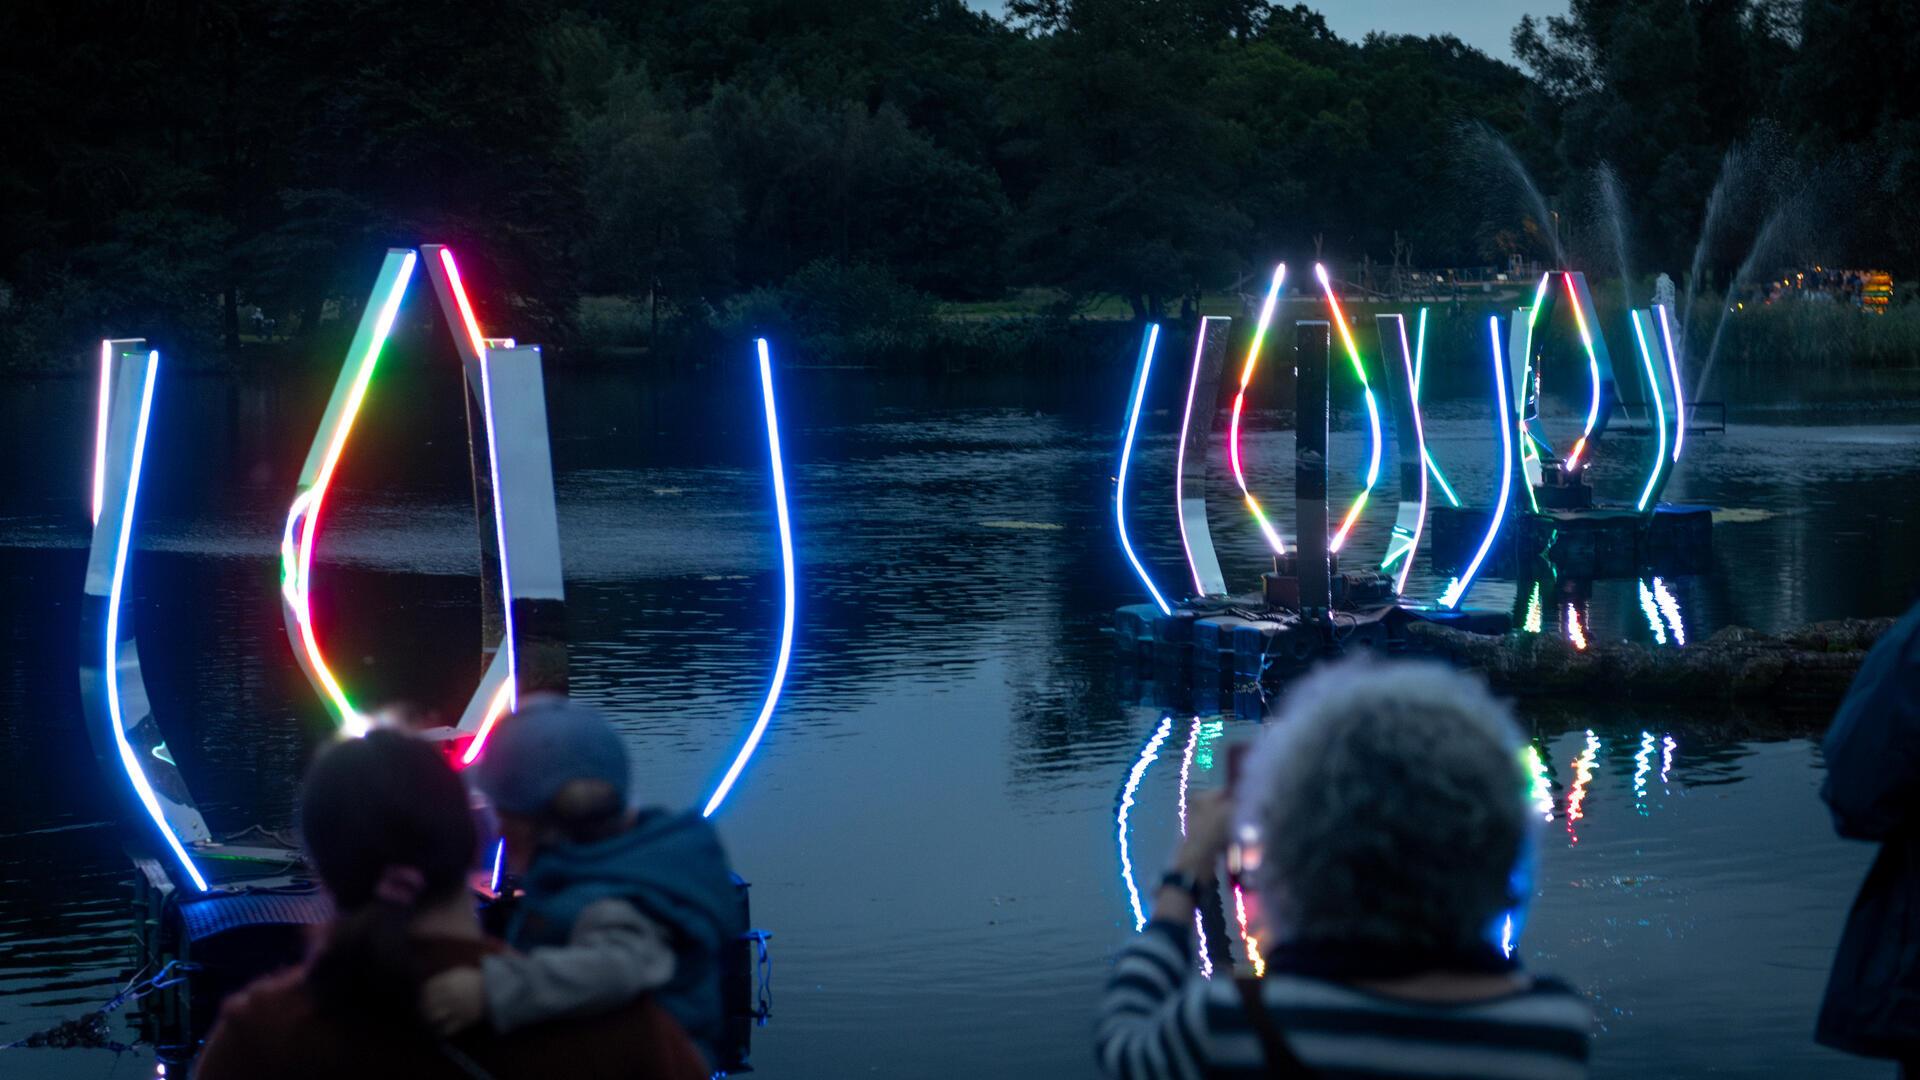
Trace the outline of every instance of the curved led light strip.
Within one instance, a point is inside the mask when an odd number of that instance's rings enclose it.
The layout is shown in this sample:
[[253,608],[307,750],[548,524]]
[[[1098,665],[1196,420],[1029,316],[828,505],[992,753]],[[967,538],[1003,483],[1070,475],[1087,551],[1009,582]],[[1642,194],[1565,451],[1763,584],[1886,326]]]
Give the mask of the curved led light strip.
[[[1553,275],[1545,272],[1536,288],[1532,305],[1527,310],[1520,377],[1515,381],[1513,390],[1523,467],[1532,462],[1534,472],[1539,471],[1540,445],[1538,438],[1532,433],[1527,414],[1527,406],[1534,379],[1531,365],[1533,357],[1532,343],[1533,331],[1539,314],[1544,306]],[[1529,482],[1524,485],[1531,511],[1539,511],[1531,472]]]
[[1637,510],[1645,512],[1658,486],[1659,480],[1667,464],[1665,407],[1656,369],[1641,322],[1641,311],[1633,310],[1628,313],[1647,379],[1649,396],[1656,410],[1655,430],[1658,440],[1658,447],[1648,478],[1636,506]]
[[1378,407],[1358,351],[1323,264],[1315,263],[1315,273],[1326,297],[1351,365],[1361,385],[1370,423],[1371,451],[1363,489],[1351,504],[1329,546],[1330,553],[1339,552],[1363,510],[1377,482],[1382,456],[1382,433]]
[[1491,524],[1478,549],[1463,574],[1451,582],[1440,598],[1441,607],[1455,609],[1482,566],[1502,526],[1510,494],[1513,468],[1513,426],[1505,421],[1505,403],[1508,399],[1505,376],[1505,361],[1501,354],[1498,316],[1489,316],[1495,384],[1495,401],[1501,405],[1496,411],[1502,446],[1501,485]]
[[365,734],[369,722],[353,706],[326,663],[313,629],[310,605],[311,564],[315,534],[321,508],[336,467],[391,328],[417,260],[416,252],[406,251],[393,282],[380,304],[369,342],[358,359],[349,393],[331,434],[313,482],[297,495],[290,509],[282,540],[282,592],[295,623],[307,666],[319,684],[344,733],[353,736]]
[[499,562],[507,674],[491,702],[479,728],[461,756],[461,765],[466,766],[477,761],[494,726],[501,717],[517,708],[517,672],[516,639],[513,618],[513,592],[507,542],[496,428],[486,339],[481,331],[450,248],[441,247],[438,254],[457,308],[478,360],[491,480],[490,486]]
[[783,689],[791,656],[796,610],[796,578],[794,552],[769,351],[766,339],[756,339],[756,347],[771,467],[783,573],[783,612],[780,642],[775,667],[765,700],[744,742],[702,811],[703,817],[710,817],[727,797],[762,739]]
[[1137,932],[1143,930],[1147,920],[1133,873],[1128,835],[1128,822],[1135,794],[1150,764],[1157,759],[1159,750],[1170,732],[1172,718],[1171,714],[1164,716],[1132,767],[1122,790],[1116,814],[1117,839],[1123,881],[1128,892]]
[[1131,453],[1157,342],[1159,327],[1158,323],[1149,325],[1137,366],[1118,474],[1115,499],[1116,520],[1120,542],[1125,556],[1163,614],[1171,615],[1171,608],[1142,565],[1131,546],[1126,525],[1125,501],[1126,485]]
[[[1190,541],[1184,485],[1186,476],[1185,454],[1197,391],[1206,357],[1209,331],[1213,322],[1231,323],[1225,318],[1205,317],[1200,320],[1177,448],[1175,478],[1175,504],[1177,523],[1186,560],[1194,585],[1194,597],[1205,597],[1215,590],[1209,589]],[[1199,519],[1197,523],[1203,539],[1208,570],[1221,592],[1225,591],[1218,564],[1205,523],[1203,489],[1198,500]],[[1202,455],[1201,473],[1204,477],[1204,446],[1199,450]],[[1209,380],[1210,390],[1218,391],[1215,381]],[[1210,403],[1210,408],[1217,409],[1216,400]]]
[[[1401,553],[1404,560],[1395,582],[1395,595],[1404,595],[1407,581],[1414,563],[1428,509],[1428,470],[1424,466],[1420,471],[1420,487],[1418,508],[1412,530]],[[1417,443],[1424,462],[1430,466],[1430,458],[1426,457],[1423,421],[1419,397],[1419,371],[1413,364],[1406,339],[1404,318],[1395,316],[1401,339],[1401,352],[1403,363],[1407,368],[1408,385],[1410,389],[1410,405]],[[1425,308],[1420,314],[1424,324]]]
[[[195,886],[203,893],[209,887],[178,836],[169,825],[158,798],[126,734],[118,674],[119,632],[122,598],[143,463],[159,355],[157,351],[149,351],[124,505],[120,520],[106,611],[103,672],[110,719],[119,759],[141,803]],[[104,451],[99,460],[104,469]]]
[[[1423,378],[1424,364],[1424,343],[1428,312],[1427,307],[1421,307],[1419,313],[1414,352],[1414,370],[1412,382],[1414,398],[1418,401]],[[1422,452],[1425,466],[1433,481],[1437,483],[1451,506],[1457,508],[1461,505],[1458,497],[1433,458],[1429,449],[1422,438]]]
[[1270,522],[1257,499],[1250,492],[1242,470],[1239,439],[1240,423],[1247,393],[1285,278],[1286,266],[1283,261],[1277,265],[1264,301],[1243,369],[1230,420],[1229,443],[1229,459],[1236,482],[1247,506],[1265,538],[1276,555],[1285,553],[1284,543]]
[[104,480],[108,421],[110,408],[111,378],[111,339],[104,339],[101,343],[95,448],[92,481],[92,521],[97,527],[103,510],[104,494]]
[[1573,309],[1577,326],[1589,363],[1591,396],[1589,412],[1583,426],[1583,431],[1562,467],[1570,473],[1576,469],[1598,420],[1601,400],[1601,383],[1598,362],[1591,334],[1575,291],[1571,272],[1561,272],[1570,304]]
[[1686,406],[1681,385],[1681,375],[1671,333],[1668,313],[1666,305],[1654,305],[1658,313],[1674,395],[1675,417],[1675,435],[1671,461],[1676,464],[1680,459],[1686,427]]

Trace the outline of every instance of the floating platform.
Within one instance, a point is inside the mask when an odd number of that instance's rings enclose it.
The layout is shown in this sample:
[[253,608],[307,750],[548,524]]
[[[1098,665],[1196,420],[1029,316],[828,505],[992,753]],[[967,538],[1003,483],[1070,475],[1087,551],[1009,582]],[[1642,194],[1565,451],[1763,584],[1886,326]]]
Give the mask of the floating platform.
[[[1491,552],[1481,572],[1510,577],[1537,559],[1549,562],[1560,576],[1578,578],[1630,578],[1652,573],[1680,575],[1707,573],[1712,567],[1713,508],[1707,506],[1663,504],[1647,515],[1628,507],[1601,506],[1522,513]],[[1438,574],[1457,573],[1468,563],[1486,533],[1491,511],[1480,508],[1433,507],[1431,512],[1431,565]]]
[[1115,611],[1115,643],[1120,652],[1153,669],[1159,681],[1212,687],[1244,692],[1276,684],[1303,672],[1320,660],[1364,648],[1384,654],[1430,653],[1435,651],[1407,629],[1413,622],[1429,623],[1471,633],[1501,635],[1511,629],[1511,616],[1503,611],[1425,609],[1397,604],[1309,613],[1263,606],[1262,597],[1246,596],[1219,603],[1179,605],[1166,615],[1154,604],[1127,605]]

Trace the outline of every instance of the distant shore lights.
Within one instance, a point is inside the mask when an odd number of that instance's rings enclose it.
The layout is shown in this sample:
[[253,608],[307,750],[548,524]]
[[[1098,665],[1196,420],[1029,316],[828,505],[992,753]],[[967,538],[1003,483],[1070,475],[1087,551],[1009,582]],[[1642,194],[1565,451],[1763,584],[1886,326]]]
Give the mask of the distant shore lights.
[[780,547],[783,581],[783,613],[777,657],[767,693],[758,714],[737,754],[702,810],[703,817],[711,817],[727,797],[760,743],[781,696],[791,660],[796,614],[796,575],[794,550],[769,349],[765,338],[755,340]]

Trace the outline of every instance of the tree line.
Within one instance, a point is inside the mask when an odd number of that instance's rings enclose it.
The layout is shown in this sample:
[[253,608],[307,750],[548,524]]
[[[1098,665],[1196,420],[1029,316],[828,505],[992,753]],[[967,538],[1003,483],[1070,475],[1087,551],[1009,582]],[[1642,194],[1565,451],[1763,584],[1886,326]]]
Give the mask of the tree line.
[[[181,0],[166,4],[74,0],[0,6],[0,362],[45,367],[108,329],[138,326],[179,348],[233,359],[257,341],[309,342],[358,307],[381,248],[432,240],[455,244],[502,321],[563,343],[578,332],[581,297],[621,297],[645,310],[645,340],[780,316],[824,324],[923,318],[933,304],[1041,296],[1040,313],[1064,317],[1107,298],[1144,317],[1199,293],[1240,288],[1276,256],[1468,267],[1550,256],[1564,231],[1577,259],[1624,246],[1639,269],[1689,270],[1715,185],[1752,204],[1817,189],[1825,256],[1909,270],[1920,265],[1919,9],[1898,0],[1574,0],[1568,15],[1514,28],[1515,67],[1447,36],[1338,38],[1311,7],[1249,0],[1013,0],[991,15],[954,0],[418,0]],[[1702,275],[1725,284],[1764,215],[1728,214],[1705,252]],[[1503,143],[1534,177],[1550,210],[1545,221],[1487,149]],[[1620,230],[1604,229],[1595,183],[1604,168],[1626,210]],[[1755,176],[1721,184],[1730,148]]]

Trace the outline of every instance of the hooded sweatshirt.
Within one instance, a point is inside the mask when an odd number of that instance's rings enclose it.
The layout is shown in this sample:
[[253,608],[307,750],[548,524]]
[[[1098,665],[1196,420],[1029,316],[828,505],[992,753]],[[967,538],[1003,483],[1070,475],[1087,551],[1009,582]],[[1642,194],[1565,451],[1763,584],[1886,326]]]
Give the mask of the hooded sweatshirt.
[[672,978],[655,992],[655,999],[682,1025],[711,1060],[717,1063],[726,1016],[720,976],[721,951],[735,942],[746,929],[742,893],[713,827],[696,812],[655,809],[641,810],[633,826],[612,837],[586,844],[543,845],[523,878],[524,897],[508,930],[508,941],[522,951],[567,944],[584,909],[606,900],[624,900],[664,932],[675,959]]

